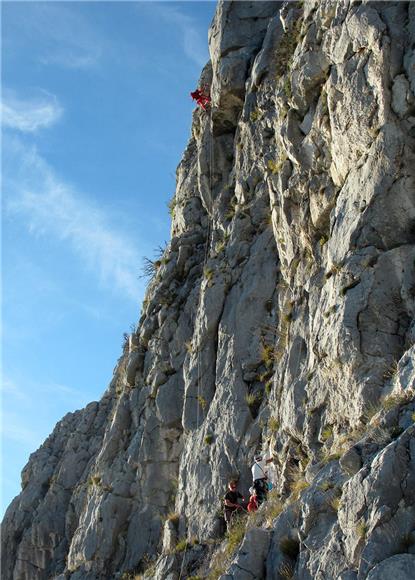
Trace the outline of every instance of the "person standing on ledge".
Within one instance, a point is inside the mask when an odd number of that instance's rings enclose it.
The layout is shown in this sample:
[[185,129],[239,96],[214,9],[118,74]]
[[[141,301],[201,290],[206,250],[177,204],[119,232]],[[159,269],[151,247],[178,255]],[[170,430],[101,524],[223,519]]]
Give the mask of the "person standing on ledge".
[[251,494],[247,508],[248,512],[252,513],[257,511],[258,509],[258,504],[256,490],[252,487],[251,489],[250,487]]
[[266,498],[268,490],[268,477],[266,468],[266,464],[270,463],[272,460],[272,458],[265,460],[261,454],[257,454],[254,458],[254,463],[252,467],[253,486],[256,492],[258,505],[260,505]]
[[224,497],[224,503],[225,507],[224,511],[227,528],[229,530],[235,513],[244,509],[242,505],[238,503],[240,500],[244,501],[244,497],[242,495],[237,489],[237,480],[230,480],[228,486],[228,490]]

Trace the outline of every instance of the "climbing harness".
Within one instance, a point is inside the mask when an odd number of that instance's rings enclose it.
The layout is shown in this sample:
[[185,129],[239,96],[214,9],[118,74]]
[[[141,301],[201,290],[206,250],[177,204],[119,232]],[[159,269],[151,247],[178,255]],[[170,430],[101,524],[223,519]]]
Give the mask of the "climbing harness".
[[204,110],[206,111],[207,110],[206,106],[210,106],[211,100],[210,96],[205,92],[205,87],[203,87],[199,89],[199,88],[192,92],[191,91],[190,95],[194,101],[195,99],[198,105]]

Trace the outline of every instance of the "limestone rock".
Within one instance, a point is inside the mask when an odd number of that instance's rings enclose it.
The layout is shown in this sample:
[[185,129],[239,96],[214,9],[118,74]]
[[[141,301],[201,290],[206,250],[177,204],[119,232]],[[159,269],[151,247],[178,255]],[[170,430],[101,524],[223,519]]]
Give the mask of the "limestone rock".
[[[6,511],[2,532],[2,574],[6,580],[90,580],[134,577],[169,579],[215,576],[277,580],[412,578],[415,553],[415,437],[415,229],[414,162],[415,12],[414,3],[332,0],[300,2],[219,2],[209,35],[211,60],[202,71],[200,82],[211,89],[212,114],[194,110],[190,139],[177,170],[176,192],[171,203],[171,237],[148,286],[139,323],[121,355],[103,399],[63,418],[22,472],[22,491]],[[253,457],[260,448],[275,458],[270,472],[275,485],[268,501],[249,523],[245,537],[219,543],[223,530],[223,498],[229,478],[238,477],[241,493],[248,495]]]
[[252,529],[247,532],[237,556],[229,569],[225,578],[239,580],[260,579],[264,577],[265,567],[265,563],[270,541],[270,531],[259,529]]
[[408,554],[399,554],[386,559],[372,569],[368,575],[366,580],[386,580],[393,577],[397,580],[410,580],[414,578],[415,574],[415,556]]

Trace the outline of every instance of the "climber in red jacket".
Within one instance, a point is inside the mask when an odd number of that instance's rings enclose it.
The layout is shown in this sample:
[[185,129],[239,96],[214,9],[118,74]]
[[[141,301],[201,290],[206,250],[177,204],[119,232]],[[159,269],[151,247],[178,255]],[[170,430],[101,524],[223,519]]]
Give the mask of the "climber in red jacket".
[[252,487],[250,490],[251,494],[247,508],[248,512],[252,513],[258,510],[258,502],[256,490]]
[[197,104],[204,110],[206,111],[206,107],[210,104],[211,100],[209,95],[205,93],[206,92],[202,89],[199,89],[199,88],[189,94],[191,96],[193,100],[196,100]]

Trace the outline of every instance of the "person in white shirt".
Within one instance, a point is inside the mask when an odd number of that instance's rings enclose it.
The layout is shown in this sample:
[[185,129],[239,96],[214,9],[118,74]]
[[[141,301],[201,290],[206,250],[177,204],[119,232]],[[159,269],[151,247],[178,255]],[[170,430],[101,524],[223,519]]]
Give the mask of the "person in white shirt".
[[266,498],[268,487],[268,478],[266,466],[272,459],[267,459],[263,458],[262,454],[257,454],[254,458],[254,463],[252,467],[253,486],[256,492],[259,506]]

